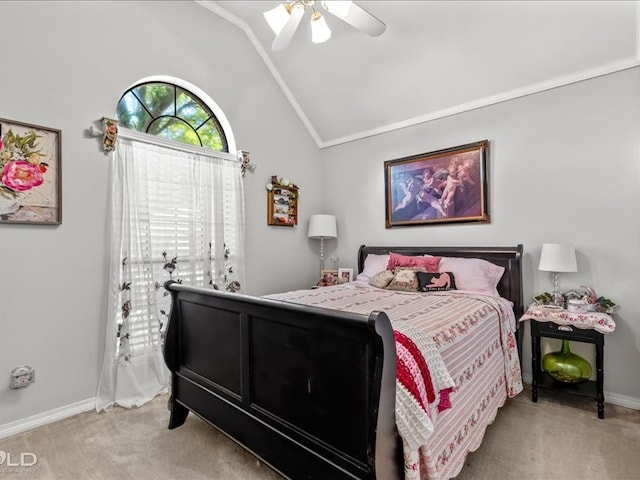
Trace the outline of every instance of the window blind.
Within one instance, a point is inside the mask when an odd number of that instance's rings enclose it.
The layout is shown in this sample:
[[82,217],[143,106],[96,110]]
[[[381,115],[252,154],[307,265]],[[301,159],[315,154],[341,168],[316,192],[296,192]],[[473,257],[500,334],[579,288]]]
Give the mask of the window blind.
[[123,228],[130,232],[123,243],[122,257],[127,259],[127,265],[123,266],[119,285],[129,284],[128,289],[121,292],[120,301],[123,305],[129,300],[129,307],[120,309],[117,314],[120,334],[115,356],[134,356],[160,347],[161,330],[165,327],[170,308],[170,298],[164,290],[163,283],[170,279],[197,286],[211,286],[215,284],[223,290],[236,273],[233,265],[240,261],[242,235],[237,232],[242,203],[237,197],[237,181],[239,164],[227,162],[224,158],[134,142],[130,145],[133,153],[125,180],[127,193],[123,196],[121,208],[129,213],[122,216],[127,223]]

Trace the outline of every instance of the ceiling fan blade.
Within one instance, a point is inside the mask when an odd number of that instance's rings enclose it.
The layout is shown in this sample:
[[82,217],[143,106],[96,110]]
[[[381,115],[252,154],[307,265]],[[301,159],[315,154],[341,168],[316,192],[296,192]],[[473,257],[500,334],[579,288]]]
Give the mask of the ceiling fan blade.
[[326,10],[357,29],[371,36],[379,36],[385,31],[386,25],[378,19],[353,2],[351,4],[345,13],[344,8],[333,8],[332,4],[343,4],[347,2],[336,2],[326,1],[321,3]]
[[296,6],[292,7],[291,17],[276,37],[272,45],[272,51],[280,51],[287,47],[291,41],[305,12],[304,6]]

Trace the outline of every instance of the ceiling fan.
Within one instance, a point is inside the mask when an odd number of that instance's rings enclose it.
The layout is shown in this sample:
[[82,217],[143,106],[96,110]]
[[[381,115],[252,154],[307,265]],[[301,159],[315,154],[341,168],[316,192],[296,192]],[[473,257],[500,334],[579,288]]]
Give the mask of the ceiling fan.
[[352,1],[324,1],[303,0],[282,3],[271,10],[264,12],[265,19],[276,35],[275,39],[272,45],[272,50],[279,51],[287,47],[290,43],[308,7],[312,10],[311,20],[312,42],[319,43],[327,41],[331,36],[331,32],[321,12],[316,9],[316,4],[320,4],[324,10],[359,30],[371,36],[379,36],[385,31],[386,25]]

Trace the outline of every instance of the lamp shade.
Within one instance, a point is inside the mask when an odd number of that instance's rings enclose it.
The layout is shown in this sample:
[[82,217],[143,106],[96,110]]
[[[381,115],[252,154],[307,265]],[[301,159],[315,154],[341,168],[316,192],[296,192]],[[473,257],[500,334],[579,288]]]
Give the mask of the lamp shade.
[[332,215],[320,214],[310,216],[308,236],[310,238],[337,238],[337,232],[336,217]]
[[539,266],[539,270],[543,271],[560,272],[577,272],[577,265],[574,247],[572,245],[562,244],[550,244],[543,244],[542,249]]
[[312,41],[314,43],[321,43],[325,42],[330,39],[331,35],[331,31],[328,26],[323,16],[318,12],[314,12],[311,19]]

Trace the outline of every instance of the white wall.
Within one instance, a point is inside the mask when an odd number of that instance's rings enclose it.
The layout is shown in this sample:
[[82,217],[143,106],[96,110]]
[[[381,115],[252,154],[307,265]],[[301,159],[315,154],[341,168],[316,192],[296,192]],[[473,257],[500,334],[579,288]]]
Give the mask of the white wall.
[[[589,285],[621,304],[617,331],[605,340],[606,390],[624,398],[640,399],[640,381],[636,372],[640,339],[638,284],[635,273],[640,265],[638,216],[640,163],[639,69],[631,70],[328,149],[318,150],[242,31],[192,2],[151,2],[1,2],[3,65],[0,84],[0,117],[57,128],[63,131],[63,223],[59,227],[0,225],[0,248],[3,274],[0,278],[0,379],[0,426],[94,397],[104,340],[108,159],[99,151],[97,139],[87,138],[84,132],[93,121],[113,114],[120,94],[139,78],[161,74],[179,77],[201,87],[219,104],[232,124],[239,148],[250,151],[258,170],[245,177],[247,293],[260,294],[305,287],[317,280],[319,242],[306,239],[307,220],[312,213],[336,213],[340,239],[327,242],[327,257],[338,254],[341,266],[354,267],[359,244],[506,245],[525,244],[525,297],[551,288],[550,279],[536,269],[542,242],[573,242],[577,248],[579,273],[562,275],[562,287]],[[384,229],[383,161],[484,139],[490,139],[490,223],[486,225],[453,225]],[[266,182],[272,174],[285,175],[301,187],[299,228],[266,226]],[[36,383],[24,390],[8,390],[9,370],[26,363],[36,367]],[[525,370],[530,371],[529,348],[525,349]]]
[[[343,265],[356,267],[356,251],[360,245],[525,245],[524,272],[525,302],[530,302],[533,295],[553,288],[549,274],[537,270],[541,246],[545,242],[573,243],[576,247],[579,273],[561,275],[561,289],[588,285],[620,304],[616,331],[605,339],[605,389],[611,399],[640,406],[640,378],[637,373],[640,345],[640,305],[638,272],[640,268],[640,187],[640,68],[625,71],[378,136],[323,150],[324,184],[331,187],[332,195],[327,197],[326,210],[338,216],[340,229],[337,251]],[[468,143],[485,139],[490,140],[489,174],[490,223],[409,227],[385,229],[383,162],[388,160]],[[524,367],[526,375],[531,373],[529,337],[525,336]],[[575,353],[593,356],[593,346],[575,344]]]
[[[258,170],[246,175],[246,225],[247,293],[261,294],[307,286],[317,279],[317,243],[305,238],[309,215],[319,212],[319,151],[242,31],[192,2],[0,2],[2,61],[0,80],[0,117],[62,129],[63,224],[59,226],[0,225],[0,251],[3,255],[0,287],[0,425],[59,408],[94,397],[102,357],[106,311],[105,298],[108,159],[99,149],[99,140],[87,137],[84,130],[103,116],[113,116],[120,95],[133,83],[146,76],[163,74],[183,78],[207,92],[225,112],[233,128],[239,148],[250,151]],[[266,183],[272,174],[285,175],[301,187],[299,218],[302,226],[294,228],[266,226]],[[9,390],[9,373],[13,367],[28,363],[36,369],[36,383],[23,390]]]

